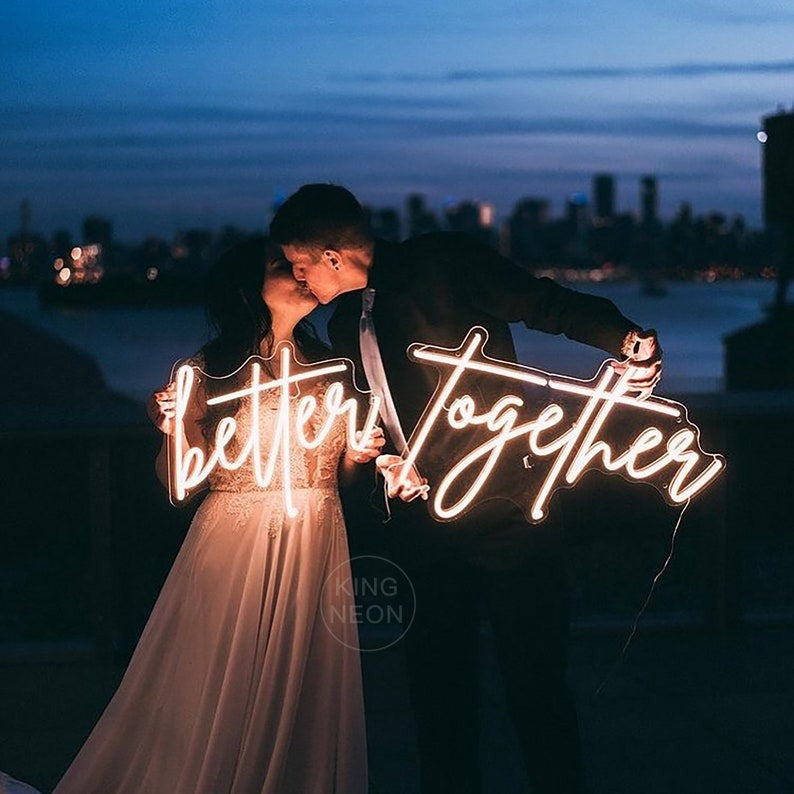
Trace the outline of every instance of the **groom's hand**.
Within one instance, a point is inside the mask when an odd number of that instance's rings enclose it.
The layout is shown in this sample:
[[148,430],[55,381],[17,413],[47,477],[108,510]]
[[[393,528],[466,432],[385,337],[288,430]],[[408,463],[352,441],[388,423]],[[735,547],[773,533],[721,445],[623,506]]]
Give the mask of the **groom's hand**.
[[406,464],[402,457],[397,455],[380,455],[376,461],[377,468],[387,482],[387,495],[391,498],[398,497],[403,501],[408,502],[412,501],[418,497],[424,500],[428,499],[429,486],[426,478],[420,477],[415,467],[411,466],[410,470],[406,470]]
[[629,390],[638,392],[638,399],[644,399],[648,397],[660,380],[662,371],[662,349],[658,341],[656,330],[651,329],[644,331],[636,330],[629,333],[624,341],[622,351],[627,359],[611,364],[619,376],[630,370],[626,383]]

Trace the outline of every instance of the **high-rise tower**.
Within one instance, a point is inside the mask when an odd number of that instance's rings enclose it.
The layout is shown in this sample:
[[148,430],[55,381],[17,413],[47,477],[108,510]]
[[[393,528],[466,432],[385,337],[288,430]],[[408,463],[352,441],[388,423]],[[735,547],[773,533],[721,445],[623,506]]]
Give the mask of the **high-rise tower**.
[[794,269],[794,112],[779,111],[763,118],[763,128],[758,134],[758,139],[762,144],[763,190],[764,216],[768,231],[777,244],[778,252],[778,284],[775,303],[776,309],[781,310],[785,304],[786,290]]
[[651,175],[646,175],[641,178],[640,183],[640,198],[641,222],[644,227],[648,228],[654,226],[658,219],[658,185],[656,177]]
[[614,219],[615,213],[615,180],[613,174],[601,173],[593,176],[593,194],[594,220],[601,223],[610,222]]

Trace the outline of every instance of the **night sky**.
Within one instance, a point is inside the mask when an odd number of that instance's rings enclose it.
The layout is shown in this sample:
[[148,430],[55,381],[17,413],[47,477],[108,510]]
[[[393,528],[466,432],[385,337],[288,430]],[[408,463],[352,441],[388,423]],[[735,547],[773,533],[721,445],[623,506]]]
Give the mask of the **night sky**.
[[520,196],[547,196],[558,215],[569,192],[588,191],[594,171],[613,171],[618,177],[618,209],[636,209],[639,175],[653,172],[659,176],[662,215],[669,218],[681,200],[691,200],[697,213],[713,209],[744,213],[752,224],[760,224],[759,118],[794,99],[794,8],[789,0],[719,1],[667,0],[663,3],[501,0],[430,3],[419,0],[248,0],[244,2],[5,0],[0,8],[0,107],[0,237],[17,229],[19,200],[30,197],[34,228],[46,233],[61,225],[77,234],[82,216],[93,211],[111,217],[122,240],[197,225],[264,226],[273,199],[308,181],[341,181],[374,206],[401,205],[407,192],[423,191],[432,205],[463,198],[492,201],[503,216]]

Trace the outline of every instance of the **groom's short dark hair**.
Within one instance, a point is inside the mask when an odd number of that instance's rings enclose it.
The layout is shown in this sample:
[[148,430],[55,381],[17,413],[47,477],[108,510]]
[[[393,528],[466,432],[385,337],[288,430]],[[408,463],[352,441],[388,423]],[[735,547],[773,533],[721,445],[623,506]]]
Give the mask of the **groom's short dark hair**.
[[285,201],[274,215],[270,227],[270,239],[280,245],[302,244],[336,249],[361,247],[371,242],[372,238],[366,213],[354,195],[344,187],[331,184],[308,184],[303,186]]

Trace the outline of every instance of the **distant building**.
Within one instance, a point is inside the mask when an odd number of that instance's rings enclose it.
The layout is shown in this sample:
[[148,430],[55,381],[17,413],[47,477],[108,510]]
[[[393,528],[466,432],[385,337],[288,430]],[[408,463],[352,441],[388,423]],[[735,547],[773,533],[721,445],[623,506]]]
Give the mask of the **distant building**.
[[100,216],[94,215],[85,217],[82,227],[84,245],[100,245],[103,267],[112,267],[114,258],[113,224],[110,220]]
[[648,175],[641,178],[640,183],[640,213],[641,223],[643,227],[648,228],[654,227],[658,221],[658,184],[655,176]]
[[226,224],[221,229],[216,240],[213,245],[213,253],[218,253],[223,252],[236,245],[245,242],[251,235],[251,233],[232,224]]
[[407,200],[407,209],[408,235],[411,236],[437,231],[441,228],[440,227],[437,217],[426,208],[424,195],[418,194],[410,194]]
[[588,205],[586,193],[577,192],[568,196],[565,205],[565,217],[570,226],[572,231],[577,234],[584,231],[586,227],[588,218]]
[[763,118],[763,130],[761,134],[764,187],[764,216],[767,224],[794,224],[794,112],[780,112]]
[[394,242],[398,242],[401,238],[401,226],[399,214],[397,210],[393,208],[386,208],[377,210],[365,207],[371,231],[375,237]]
[[214,238],[213,233],[210,229],[200,228],[193,228],[180,233],[177,241],[185,255],[181,257],[174,257],[178,262],[178,266],[183,269],[191,269],[197,272],[201,272],[208,269],[212,259]]
[[541,198],[522,198],[516,205],[513,212],[513,217],[516,222],[531,228],[536,228],[548,222],[549,218],[549,204],[548,200]]
[[3,278],[15,281],[38,281],[45,275],[49,258],[48,247],[44,238],[37,234],[21,232],[10,236],[7,241],[8,257],[8,267],[3,269]]
[[658,186],[656,176],[647,175],[640,178],[639,185],[639,225],[636,230],[632,260],[635,267],[642,272],[648,294],[660,294],[658,284],[662,277],[662,273],[666,260],[667,247],[662,227],[658,217]]
[[599,226],[614,221],[616,204],[615,199],[615,179],[613,175],[605,173],[600,173],[593,176],[593,190],[594,222]]
[[111,250],[113,242],[113,229],[112,222],[108,219],[98,216],[92,215],[85,218],[82,226],[84,243],[101,245],[106,250]]
[[567,227],[567,233],[564,242],[564,259],[574,265],[586,263],[588,251],[587,238],[589,222],[587,197],[585,193],[577,192],[569,196],[566,200],[565,220]]
[[509,224],[510,256],[515,262],[527,266],[540,265],[545,253],[545,241],[544,228],[548,222],[549,216],[549,204],[547,200],[539,198],[524,198],[517,203],[510,218]]
[[43,237],[31,231],[31,209],[29,200],[25,197],[20,204],[20,227],[18,232],[10,236],[7,241],[8,258],[7,267],[5,261],[1,276],[3,280],[18,281],[37,281],[45,277],[47,273],[49,254],[47,243]]
[[471,233],[476,231],[479,226],[479,212],[477,207],[473,202],[464,201],[457,203],[453,203],[446,206],[444,213],[446,218],[447,228],[452,231],[459,231]]
[[469,201],[463,201],[458,203],[448,205],[445,211],[446,222],[448,230],[464,232],[488,244],[492,243],[494,239],[494,211],[493,206],[489,204]]
[[785,303],[787,287],[794,270],[794,112],[780,111],[763,119],[763,128],[757,137],[762,144],[764,216],[766,224],[777,250],[778,286],[775,303],[777,309],[782,309]]
[[673,274],[683,277],[690,277],[697,267],[696,240],[692,207],[688,202],[682,202],[667,232],[667,260]]
[[74,246],[72,240],[70,232],[67,229],[61,228],[55,231],[51,237],[50,246],[51,252],[54,257],[66,258]]
[[[777,270],[777,284],[773,313],[764,321],[732,333],[725,340],[725,362],[726,386],[728,390],[777,389],[793,389],[794,382],[794,306],[786,303],[786,292],[794,270],[794,111],[788,112],[781,108],[777,112],[762,119],[762,128],[756,135],[762,148],[763,194],[764,215],[772,260]],[[737,231],[745,238],[744,228]]]

